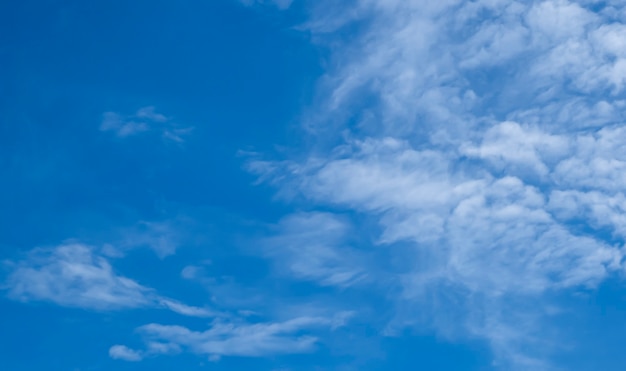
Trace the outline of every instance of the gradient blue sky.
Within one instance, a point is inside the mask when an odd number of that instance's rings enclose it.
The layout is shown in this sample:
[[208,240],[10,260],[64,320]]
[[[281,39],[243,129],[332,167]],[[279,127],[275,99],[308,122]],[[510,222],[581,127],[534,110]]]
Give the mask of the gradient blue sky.
[[471,1],[371,0],[239,0],[125,1],[23,0],[0,4],[0,370],[195,370],[625,370],[626,304],[624,245],[626,234],[626,2],[618,0]]

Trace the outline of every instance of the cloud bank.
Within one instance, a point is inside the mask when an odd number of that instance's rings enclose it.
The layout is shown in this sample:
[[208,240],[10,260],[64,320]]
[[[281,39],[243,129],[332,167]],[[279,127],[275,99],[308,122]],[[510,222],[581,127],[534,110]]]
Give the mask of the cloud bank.
[[[550,316],[548,308],[553,293],[592,290],[609,278],[623,276],[625,163],[623,113],[626,78],[624,3],[620,1],[451,1],[438,2],[373,0],[341,3],[322,1],[311,5],[311,17],[303,29],[310,33],[314,42],[330,51],[330,68],[320,81],[317,101],[302,114],[307,135],[319,143],[298,159],[253,160],[248,167],[263,180],[275,185],[286,198],[305,200],[312,207],[331,208],[338,214],[355,214],[369,223],[354,226],[355,233],[372,233],[370,222],[378,227],[371,245],[387,247],[390,255],[413,263],[409,270],[387,270],[376,278],[397,287],[400,294],[386,298],[396,309],[396,316],[389,323],[388,332],[406,326],[430,326],[442,336],[483,338],[490,343],[500,367],[549,369],[548,354],[559,340],[535,337]],[[396,245],[413,247],[394,251]],[[454,320],[444,320],[447,311]]]

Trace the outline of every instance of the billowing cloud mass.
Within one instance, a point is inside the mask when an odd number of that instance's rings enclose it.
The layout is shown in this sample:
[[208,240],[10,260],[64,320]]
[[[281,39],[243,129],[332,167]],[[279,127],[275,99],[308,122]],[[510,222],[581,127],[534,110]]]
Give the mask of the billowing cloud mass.
[[[442,1],[437,2],[372,0],[355,2],[317,2],[306,28],[321,47],[330,49],[332,66],[320,83],[317,103],[303,114],[308,135],[319,140],[320,146],[296,160],[252,161],[249,169],[281,189],[281,194],[305,199],[313,205],[359,215],[379,227],[372,243],[388,247],[390,255],[401,253],[414,264],[408,272],[387,271],[384,276],[399,286],[404,295],[392,299],[398,311],[389,328],[431,324],[443,335],[485,338],[492,346],[499,364],[521,369],[550,367],[544,357],[553,344],[530,336],[547,315],[539,304],[533,308],[524,303],[544,303],[549,293],[593,289],[609,277],[622,277],[625,224],[626,152],[623,119],[626,78],[626,32],[624,3],[620,1]],[[456,299],[425,314],[435,295]],[[452,323],[441,318],[445,312],[460,313]],[[393,250],[396,244],[411,245],[413,249]],[[332,136],[338,144],[326,151]]]

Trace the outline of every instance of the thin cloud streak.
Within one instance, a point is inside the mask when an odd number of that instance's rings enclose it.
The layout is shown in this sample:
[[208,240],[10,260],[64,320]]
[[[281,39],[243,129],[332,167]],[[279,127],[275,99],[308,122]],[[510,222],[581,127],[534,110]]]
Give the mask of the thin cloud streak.
[[127,115],[117,112],[107,112],[103,113],[102,121],[100,125],[99,130],[103,132],[111,132],[120,138],[127,138],[150,132],[155,132],[159,133],[163,139],[180,143],[184,142],[184,137],[188,135],[193,131],[193,127],[182,127],[175,123],[173,118],[157,112],[155,107],[151,106],[139,108],[133,115]]
[[337,318],[315,317],[297,317],[282,322],[262,323],[251,324],[243,322],[218,320],[211,324],[210,329],[203,331],[197,331],[181,326],[152,323],[139,327],[136,331],[142,335],[147,346],[145,351],[131,350],[125,347],[117,345],[113,347],[119,354],[121,349],[125,350],[131,356],[125,360],[134,361],[134,355],[142,354],[147,355],[172,354],[184,349],[196,354],[209,356],[213,361],[225,356],[252,357],[263,357],[287,354],[311,353],[315,348],[318,338],[302,332],[318,329],[334,329],[343,324],[346,314],[340,313]]

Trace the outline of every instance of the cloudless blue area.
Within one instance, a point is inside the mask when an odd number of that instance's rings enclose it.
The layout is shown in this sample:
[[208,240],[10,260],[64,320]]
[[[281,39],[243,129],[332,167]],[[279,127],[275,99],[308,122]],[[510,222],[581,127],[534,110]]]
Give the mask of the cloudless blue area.
[[[3,183],[3,223],[15,225],[3,239],[3,243],[27,248],[40,243],[54,243],[82,229],[102,229],[102,223],[123,223],[135,219],[159,217],[161,202],[199,207],[223,208],[249,216],[270,215],[268,197],[249,185],[253,178],[240,169],[245,159],[237,156],[239,150],[263,150],[286,141],[301,102],[308,97],[313,81],[320,72],[315,52],[298,34],[284,31],[289,25],[284,20],[266,19],[236,4],[224,1],[132,2],[25,1],[3,3],[0,13],[2,68],[1,131]],[[161,112],[173,112],[176,120],[195,127],[194,134],[182,149],[174,145],[161,146],[158,138],[133,138],[117,142],[97,131],[103,111],[135,112],[136,108],[154,104]]]

